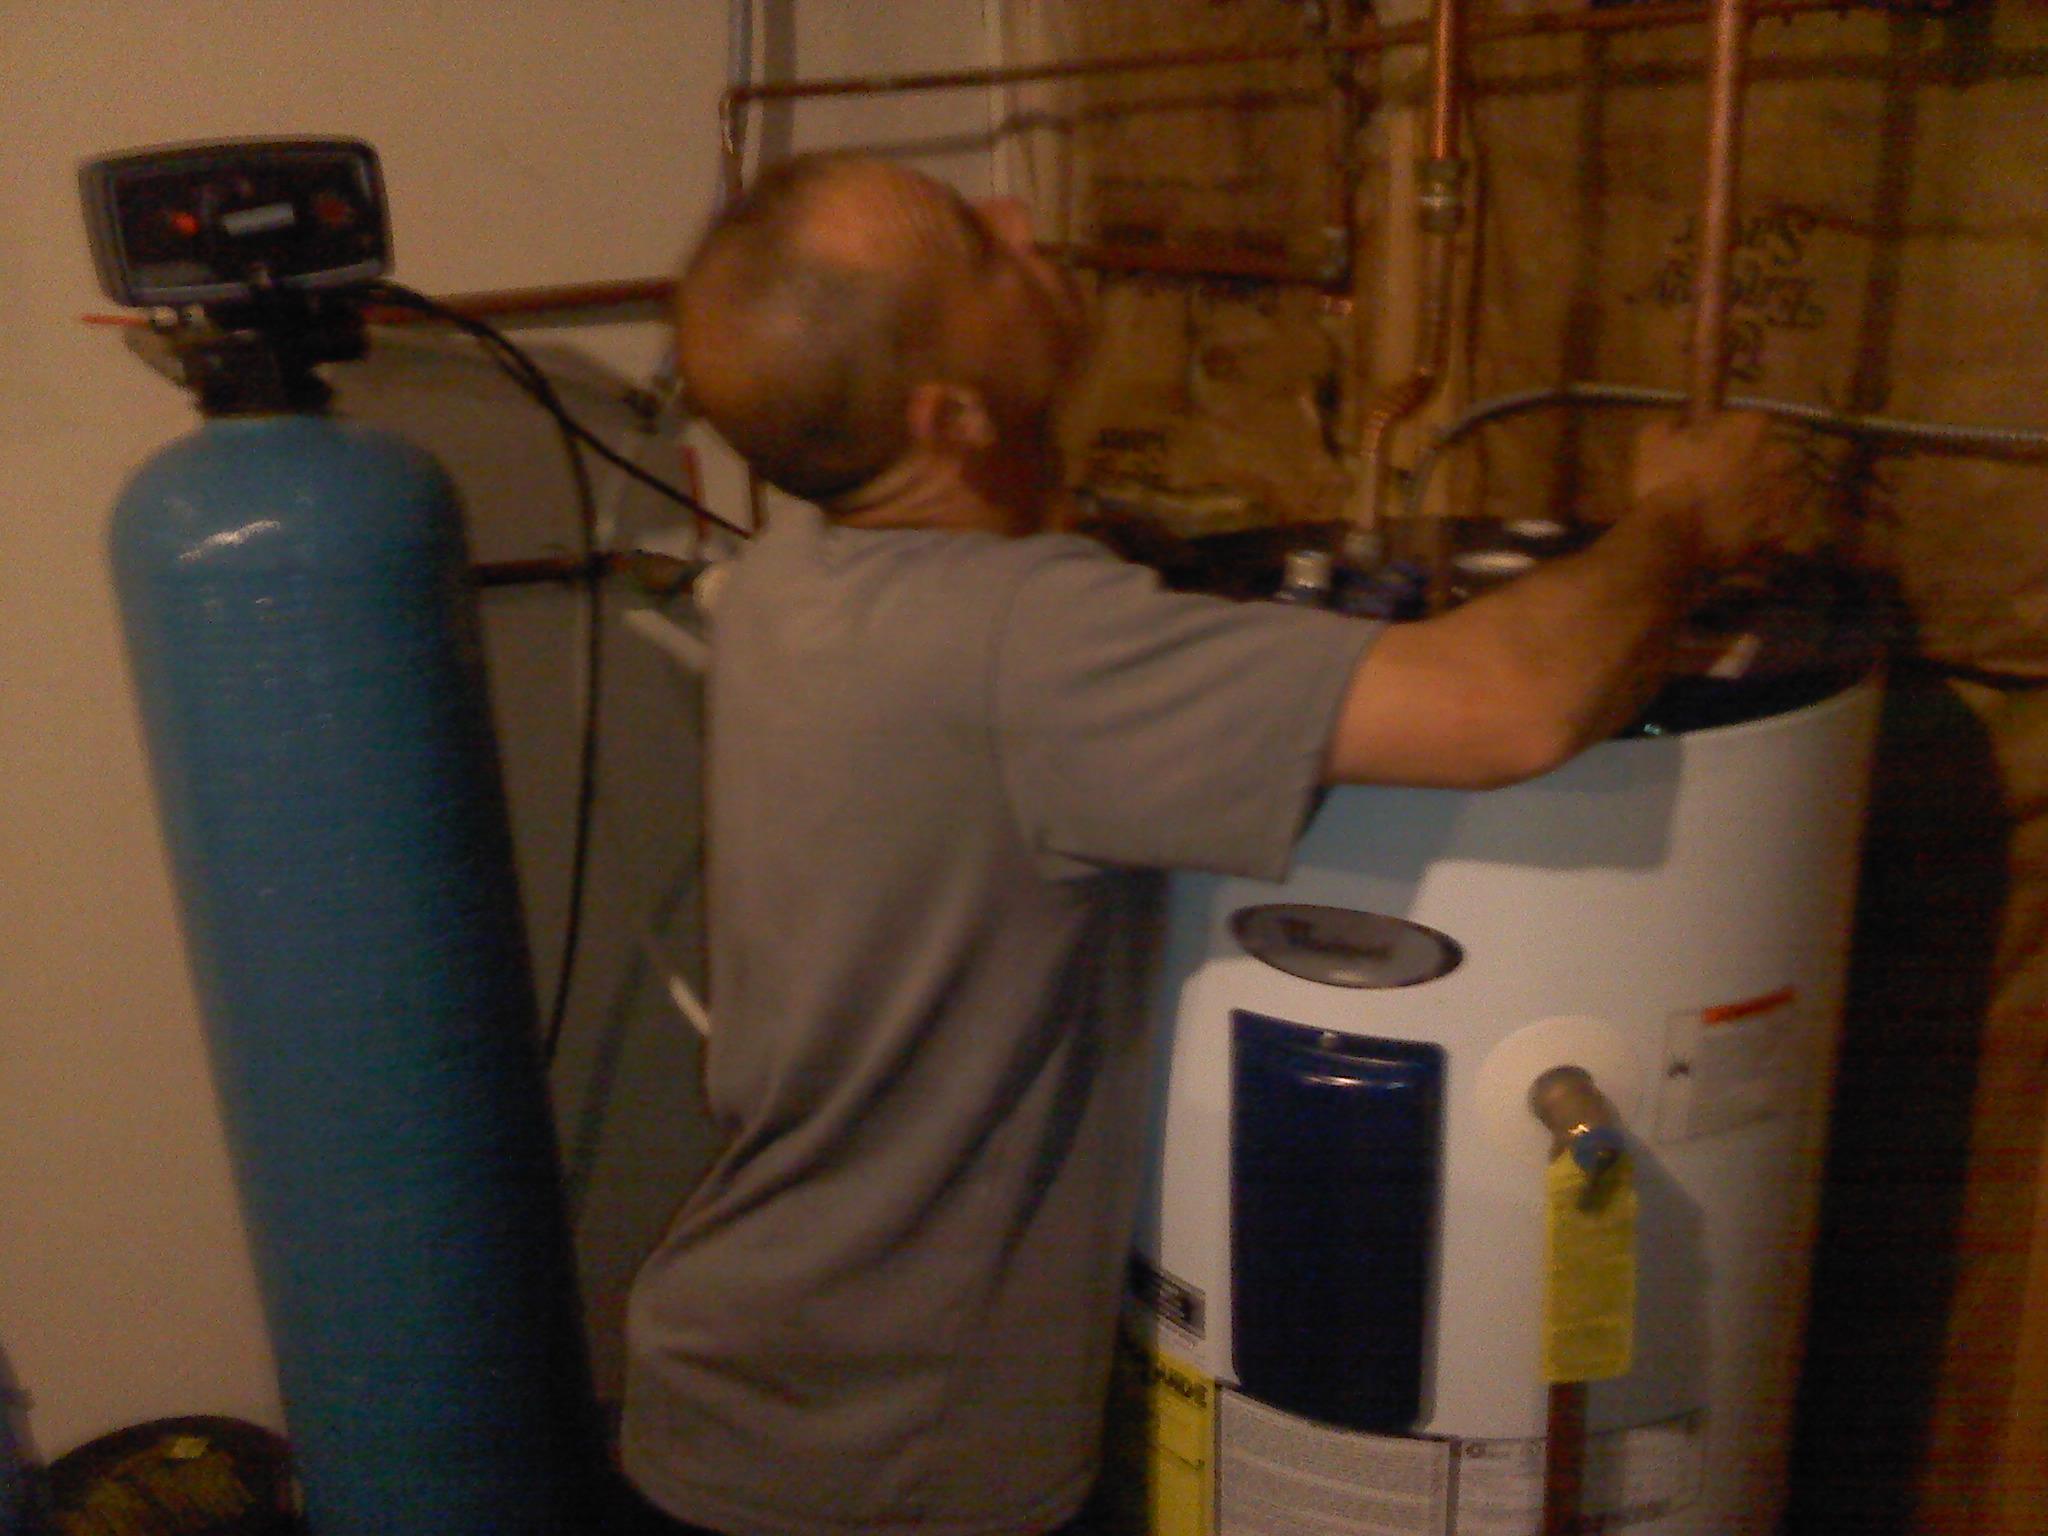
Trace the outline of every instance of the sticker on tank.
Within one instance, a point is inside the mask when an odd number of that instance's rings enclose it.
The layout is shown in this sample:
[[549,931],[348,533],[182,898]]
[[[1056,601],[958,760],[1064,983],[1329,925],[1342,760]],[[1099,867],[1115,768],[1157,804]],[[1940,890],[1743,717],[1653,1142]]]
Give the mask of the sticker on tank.
[[1657,1091],[1656,1139],[1669,1144],[1732,1131],[1786,1113],[1788,1089],[1799,1065],[1798,1043],[1801,1019],[1796,990],[1790,987],[1725,1005],[1673,1014],[1667,1022],[1664,1065]]

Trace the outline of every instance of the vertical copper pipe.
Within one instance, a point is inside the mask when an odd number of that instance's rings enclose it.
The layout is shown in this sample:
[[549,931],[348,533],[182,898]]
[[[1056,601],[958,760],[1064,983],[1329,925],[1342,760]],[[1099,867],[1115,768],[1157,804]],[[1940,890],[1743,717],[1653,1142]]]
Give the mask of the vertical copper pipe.
[[[1424,406],[1437,390],[1448,358],[1456,266],[1456,236],[1464,216],[1464,162],[1459,156],[1460,90],[1463,70],[1464,0],[1437,0],[1432,29],[1430,152],[1419,169],[1418,212],[1425,240],[1425,272],[1415,371],[1383,392],[1366,411],[1358,445],[1358,484],[1343,538],[1342,558],[1357,566],[1373,559],[1388,475],[1385,452],[1392,429]],[[1360,343],[1361,363],[1367,349]]]
[[1333,48],[1324,58],[1329,78],[1326,117],[1330,155],[1324,234],[1326,241],[1324,271],[1328,286],[1351,287],[1357,252],[1355,208],[1359,178],[1358,133],[1360,118],[1357,56]]
[[1430,154],[1437,159],[1450,159],[1458,153],[1458,116],[1461,105],[1462,49],[1464,22],[1462,0],[1438,0],[1432,25],[1432,125]]
[[1581,1531],[1586,1440],[1586,1386],[1582,1383],[1554,1383],[1549,1389],[1547,1404],[1542,1536],[1578,1536]]
[[1690,355],[1688,421],[1697,422],[1721,409],[1726,389],[1727,338],[1731,269],[1735,237],[1735,198],[1739,170],[1746,41],[1750,19],[1749,0],[1715,0],[1712,22],[1712,57],[1708,85],[1708,132],[1702,196]]

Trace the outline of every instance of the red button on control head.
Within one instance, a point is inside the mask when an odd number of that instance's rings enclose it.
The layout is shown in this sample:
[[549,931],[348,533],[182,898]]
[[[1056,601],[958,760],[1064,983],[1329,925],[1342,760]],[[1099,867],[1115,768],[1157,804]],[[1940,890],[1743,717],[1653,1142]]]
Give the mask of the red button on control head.
[[343,228],[355,222],[358,210],[348,200],[331,191],[323,191],[314,198],[312,211],[319,222],[331,228]]

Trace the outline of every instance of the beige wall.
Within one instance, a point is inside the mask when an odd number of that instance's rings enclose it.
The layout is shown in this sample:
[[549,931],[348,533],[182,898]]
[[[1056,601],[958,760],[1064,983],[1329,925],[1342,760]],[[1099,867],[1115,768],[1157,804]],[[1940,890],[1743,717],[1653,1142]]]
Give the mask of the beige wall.
[[[0,1116],[0,1350],[34,1400],[33,1433],[47,1456],[111,1427],[173,1412],[226,1412],[277,1423],[278,1407],[176,929],[101,552],[107,511],[126,472],[192,420],[184,400],[76,315],[100,308],[79,224],[73,166],[90,153],[177,139],[293,131],[357,133],[380,148],[393,207],[400,277],[431,292],[654,274],[669,268],[706,211],[715,172],[712,106],[725,62],[725,6],[716,0],[328,0],[0,3],[0,476],[7,556],[0,566]],[[685,1094],[632,1073],[687,1065],[690,1047],[620,936],[688,844],[688,826],[673,818],[662,870],[613,869],[565,1060],[564,1118],[591,1143],[584,1213],[586,1284],[611,1309],[634,1252],[668,1204],[693,1137],[673,1123]],[[491,644],[528,894],[544,978],[558,927],[568,733],[567,610],[559,596],[494,599]],[[504,555],[568,534],[568,508],[531,491],[557,482],[549,437],[500,394],[478,397],[392,362],[349,384],[373,415],[422,421],[421,435],[455,462],[508,451],[533,455],[534,475],[501,464],[498,483],[468,487],[478,547]],[[921,0],[917,6],[764,0],[761,51],[809,74],[979,61],[987,43],[981,0]],[[660,665],[635,658],[617,669],[611,818],[630,834],[637,805],[690,766],[688,696]],[[987,102],[967,96],[795,114],[794,141],[917,140],[969,186],[982,173]],[[659,331],[646,324],[546,333],[638,379],[658,357]],[[604,1047],[615,1072],[598,1090],[586,1078]]]

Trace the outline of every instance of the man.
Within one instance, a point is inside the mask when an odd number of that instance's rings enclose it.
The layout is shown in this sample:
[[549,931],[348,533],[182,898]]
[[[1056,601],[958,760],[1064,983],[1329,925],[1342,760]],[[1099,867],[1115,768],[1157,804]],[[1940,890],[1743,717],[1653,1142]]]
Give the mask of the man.
[[1657,684],[1672,628],[1703,568],[1744,553],[1784,474],[1747,420],[1651,436],[1640,457],[1637,506],[1591,550],[1450,614],[1389,630],[1324,612],[1164,593],[1150,574],[1054,527],[1063,507],[1052,415],[1085,350],[1081,307],[1012,204],[971,207],[937,183],[874,159],[828,156],[777,167],[719,221],[689,266],[678,295],[679,357],[693,403],[766,479],[816,505],[782,511],[734,566],[714,616],[709,773],[713,1012],[706,1090],[727,1145],[635,1286],[623,1451],[628,1476],[670,1518],[733,1536],[1027,1536],[1072,1520],[1092,1484],[1113,1323],[1137,1185],[1147,1098],[1142,969],[1164,869],[1202,868],[1278,879],[1321,785],[1345,781],[1490,787],[1542,773],[1627,722]]

